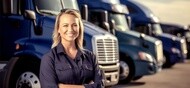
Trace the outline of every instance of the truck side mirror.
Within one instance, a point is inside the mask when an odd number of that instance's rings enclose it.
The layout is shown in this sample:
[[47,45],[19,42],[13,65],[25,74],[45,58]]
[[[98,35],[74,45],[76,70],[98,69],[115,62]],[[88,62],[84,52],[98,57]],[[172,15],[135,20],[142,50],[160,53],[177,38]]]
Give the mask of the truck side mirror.
[[144,33],[140,33],[140,39],[144,39],[145,35]]
[[34,11],[29,10],[25,10],[24,17],[26,17],[28,19],[32,20],[36,20],[36,16]]
[[127,23],[130,29],[131,27],[131,18],[132,17],[128,16],[125,18],[127,19]]
[[109,21],[110,29],[111,32],[114,36],[115,34],[115,29],[116,25],[115,27],[115,21],[113,19]]
[[37,26],[36,19],[36,15],[34,11],[30,10],[25,10],[24,15],[24,17],[30,20],[32,20],[34,28],[34,33],[37,35],[42,35],[42,28],[39,26]]
[[103,10],[99,12],[100,14],[101,20],[100,18],[101,22],[102,20],[101,27],[105,29],[106,31],[111,32],[110,30],[110,26],[108,22],[108,12],[104,10]]
[[148,31],[148,35],[156,35],[156,32],[154,31],[153,30],[150,23],[149,25],[148,23],[147,27]]
[[109,23],[104,21],[104,22],[101,23],[100,27],[103,27],[101,28],[106,29],[106,31],[110,32],[109,28],[110,29]]
[[82,19],[87,20],[88,20],[88,7],[85,3],[85,5],[82,5],[81,9],[81,13]]
[[140,39],[144,40],[142,41],[142,46],[145,48],[149,48],[149,46],[145,43],[144,39],[145,35],[146,34],[142,33],[140,35]]

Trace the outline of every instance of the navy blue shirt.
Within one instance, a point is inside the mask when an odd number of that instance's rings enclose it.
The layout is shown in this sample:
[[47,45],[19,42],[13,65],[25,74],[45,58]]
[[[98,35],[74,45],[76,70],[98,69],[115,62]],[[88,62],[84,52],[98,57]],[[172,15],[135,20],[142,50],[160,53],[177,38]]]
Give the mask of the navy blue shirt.
[[[42,57],[42,59],[40,69],[40,77],[41,87],[44,88],[58,88],[58,84],[61,83],[65,84],[84,85],[85,87],[86,88],[102,88],[104,85],[102,75],[102,73],[98,67],[98,64],[94,54],[90,51],[86,50],[81,50],[83,51],[78,50],[77,54],[75,58],[76,59],[71,59],[66,53],[61,43],[60,42],[57,46],[52,49],[46,54]],[[92,81],[95,82],[92,84],[88,84]]]

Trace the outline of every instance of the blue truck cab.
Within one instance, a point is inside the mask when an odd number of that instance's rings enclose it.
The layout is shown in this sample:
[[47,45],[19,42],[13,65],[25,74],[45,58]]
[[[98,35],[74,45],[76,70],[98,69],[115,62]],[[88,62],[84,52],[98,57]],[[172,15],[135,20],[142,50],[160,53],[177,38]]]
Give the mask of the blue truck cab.
[[187,59],[189,59],[190,57],[190,26],[186,25],[182,25],[173,23],[167,23],[161,22],[160,25],[162,29],[163,32],[166,33],[177,36],[178,37],[186,38],[185,39],[187,44],[187,52],[188,50],[187,55]]
[[[1,8],[0,9],[0,61],[7,61],[7,65],[2,69],[0,71],[1,77],[0,78],[1,82],[0,84],[0,88],[40,88],[40,84],[38,76],[39,72],[40,63],[42,55],[51,49],[52,39],[52,32],[54,27],[56,16],[60,11],[61,9],[66,8],[78,9],[78,5],[76,0],[1,0],[0,3]],[[114,85],[118,83],[119,77],[119,61],[118,42],[117,38],[113,35],[97,26],[84,20],[84,29],[85,27],[84,36],[84,48],[88,49],[94,52],[99,63],[99,67],[103,70],[104,74],[104,80],[107,85]]]
[[[117,4],[115,4],[111,3],[115,1],[118,2],[115,0],[78,0],[79,7],[84,4],[88,4],[88,21],[89,21],[101,27],[105,27],[102,25],[107,22],[111,24],[111,25],[115,25],[115,29],[114,27],[110,27],[110,30],[106,30],[114,34],[117,38],[119,42],[120,63],[120,82],[129,83],[131,80],[135,80],[139,79],[145,75],[148,75],[157,73],[158,69],[160,69],[161,65],[163,58],[162,46],[162,42],[159,40],[143,34],[134,31],[130,31],[128,27],[127,21],[125,19],[125,14],[127,13],[127,9],[125,7],[123,10],[123,5]],[[113,20],[115,21],[111,22],[109,22]],[[161,63],[158,64],[157,61]]]
[[131,0],[120,0],[120,2],[128,7],[129,11],[129,15],[126,15],[126,17],[130,16],[131,18],[131,29],[138,32],[147,34],[148,35],[152,36],[161,40],[163,44],[163,48],[164,56],[166,57],[166,61],[163,66],[164,67],[168,68],[173,66],[176,63],[180,61],[184,61],[186,59],[187,55],[187,48],[186,43],[184,38],[179,38],[173,35],[164,33],[163,32],[160,26],[158,17],[157,17],[152,13],[150,9],[149,9],[143,5],[135,1]]

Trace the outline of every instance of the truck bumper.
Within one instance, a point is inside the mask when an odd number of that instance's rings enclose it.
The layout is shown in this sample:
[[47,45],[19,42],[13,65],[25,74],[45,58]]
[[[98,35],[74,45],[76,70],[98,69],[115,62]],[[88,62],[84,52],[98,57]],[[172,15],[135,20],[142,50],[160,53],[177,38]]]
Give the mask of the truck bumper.
[[136,62],[135,60],[135,76],[140,76],[149,75],[157,73],[159,69],[162,69],[154,62],[150,62],[141,60],[137,60]]
[[175,63],[179,62],[179,61],[184,59],[184,57],[179,54],[170,54],[169,58],[170,56],[170,61],[171,63]]
[[116,65],[110,66],[100,66],[102,65],[99,66],[102,71],[103,71],[104,75],[104,80],[105,86],[112,86],[117,84],[119,80],[119,63],[116,63]]

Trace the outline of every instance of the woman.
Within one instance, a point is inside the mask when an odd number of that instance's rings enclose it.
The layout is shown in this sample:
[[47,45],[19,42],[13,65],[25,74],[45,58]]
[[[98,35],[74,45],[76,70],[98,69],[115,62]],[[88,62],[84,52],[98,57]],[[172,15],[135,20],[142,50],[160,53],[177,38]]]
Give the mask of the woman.
[[71,9],[64,9],[57,16],[54,30],[53,35],[53,43],[52,48],[48,53],[44,55],[41,62],[40,73],[40,77],[41,87],[44,88],[102,88],[104,85],[102,79],[102,72],[99,70],[97,61],[96,60],[95,55],[91,52],[87,50],[83,49],[83,31],[84,33],[83,25],[80,14],[78,11]]

